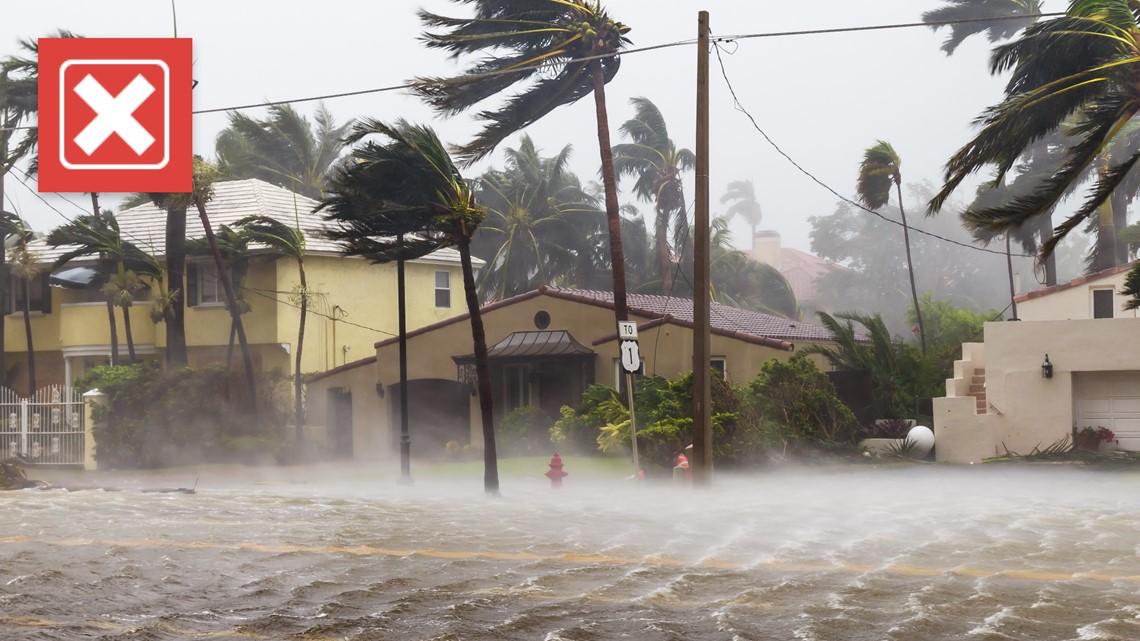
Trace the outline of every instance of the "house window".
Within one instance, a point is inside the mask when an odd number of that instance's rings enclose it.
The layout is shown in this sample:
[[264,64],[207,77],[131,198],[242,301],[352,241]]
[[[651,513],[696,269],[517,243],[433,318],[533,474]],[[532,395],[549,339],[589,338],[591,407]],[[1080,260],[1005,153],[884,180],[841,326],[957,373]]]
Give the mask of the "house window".
[[718,373],[722,379],[726,379],[726,357],[710,357],[710,368]]
[[528,366],[505,366],[506,386],[506,403],[508,411],[530,405],[530,370]]
[[198,280],[197,297],[196,303],[204,305],[213,304],[220,304],[224,302],[224,289],[220,282],[216,265],[212,263],[200,263],[197,266]]
[[45,313],[50,312],[50,295],[47,285],[47,274],[45,273],[38,277],[32,278],[30,283],[21,278],[13,276],[10,282],[9,297],[7,301],[8,313],[18,314],[23,312],[26,299],[30,304],[28,309],[32,312],[40,312]]
[[451,308],[450,276],[450,272],[446,271],[435,271],[435,306],[438,308]]
[[1114,290],[1110,289],[1097,289],[1092,291],[1093,301],[1093,319],[1106,318],[1114,318]]

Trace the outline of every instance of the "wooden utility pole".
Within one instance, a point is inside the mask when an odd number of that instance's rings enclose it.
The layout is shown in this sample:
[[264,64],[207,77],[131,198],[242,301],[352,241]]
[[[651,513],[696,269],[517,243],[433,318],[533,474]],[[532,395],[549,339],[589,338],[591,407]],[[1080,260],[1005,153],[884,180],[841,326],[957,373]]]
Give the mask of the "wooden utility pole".
[[709,13],[701,10],[698,21],[695,195],[695,228],[693,302],[694,336],[693,361],[694,382],[693,401],[693,479],[696,486],[711,486],[713,461],[712,452],[710,351],[710,307],[709,302],[710,282],[709,162]]

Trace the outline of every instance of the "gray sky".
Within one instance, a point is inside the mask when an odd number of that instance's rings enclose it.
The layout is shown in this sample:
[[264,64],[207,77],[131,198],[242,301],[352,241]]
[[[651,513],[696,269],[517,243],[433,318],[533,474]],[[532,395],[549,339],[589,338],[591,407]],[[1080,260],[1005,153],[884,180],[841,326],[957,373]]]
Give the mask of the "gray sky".
[[[890,141],[901,156],[904,181],[940,183],[943,163],[970,137],[972,119],[1001,96],[1002,80],[987,75],[988,44],[982,36],[970,39],[949,59],[939,48],[946,33],[912,28],[886,31],[747,39],[725,45],[724,66],[743,104],[772,139],[799,164],[840,193],[851,198],[862,151],[880,139]],[[327,0],[318,3],[293,0],[183,0],[177,4],[178,35],[194,39],[195,109],[209,109],[398,85],[416,75],[453,73],[460,68],[440,52],[428,50],[417,43],[416,8],[466,16],[464,6],[440,0]],[[759,1],[607,0],[612,16],[630,26],[634,48],[695,39],[698,10],[707,8],[715,36],[918,22],[922,12],[942,5],[938,0],[818,0],[809,4]],[[760,228],[779,230],[786,246],[809,250],[809,216],[832,214],[837,198],[793,167],[773,149],[734,106],[713,55],[711,74],[711,170],[712,212],[723,210],[718,200],[729,181],[752,178],[765,216]],[[16,52],[18,38],[34,38],[64,28],[89,37],[163,37],[172,35],[171,4],[155,0],[5,0],[4,20],[0,22],[0,56]],[[655,102],[666,116],[672,138],[681,146],[694,147],[696,49],[692,45],[624,56],[620,74],[606,87],[614,143],[621,142],[617,127],[634,114],[628,99],[641,95]],[[469,114],[441,121],[407,93],[390,92],[325,101],[338,120],[364,116],[432,123],[445,141],[465,142],[479,127]],[[548,155],[570,143],[574,148],[574,168],[584,180],[595,179],[599,164],[592,98],[556,111],[527,131]],[[65,221],[9,176],[6,188],[17,210],[39,229],[49,229]],[[194,152],[212,157],[214,136],[227,124],[224,114],[195,115]],[[737,246],[748,246],[748,227],[740,220],[731,225]],[[81,209],[51,195],[47,199],[70,218]],[[499,153],[467,171],[472,176],[502,160]],[[1045,11],[1065,10],[1064,0],[1046,0]],[[310,115],[317,103],[301,103],[296,108]],[[77,193],[67,197],[81,206],[87,201]]]

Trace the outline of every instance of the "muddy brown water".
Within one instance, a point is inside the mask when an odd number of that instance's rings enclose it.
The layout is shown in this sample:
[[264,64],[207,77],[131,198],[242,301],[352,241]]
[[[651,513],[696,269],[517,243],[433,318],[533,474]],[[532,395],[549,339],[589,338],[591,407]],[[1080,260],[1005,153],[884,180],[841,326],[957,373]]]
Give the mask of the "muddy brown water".
[[116,477],[123,491],[21,491],[0,493],[0,639],[56,639],[551,640],[943,640],[1131,640],[1140,638],[1140,473],[1058,467],[920,468],[781,472],[747,477],[719,476],[713,491],[696,491],[663,483],[587,482],[569,476],[562,491],[551,491],[545,478],[506,479],[502,499],[483,498],[478,480],[459,482],[420,481],[409,489],[380,474],[337,480],[313,476],[261,479],[249,474],[200,480],[196,495],[140,493],[142,487],[190,485],[194,479]]

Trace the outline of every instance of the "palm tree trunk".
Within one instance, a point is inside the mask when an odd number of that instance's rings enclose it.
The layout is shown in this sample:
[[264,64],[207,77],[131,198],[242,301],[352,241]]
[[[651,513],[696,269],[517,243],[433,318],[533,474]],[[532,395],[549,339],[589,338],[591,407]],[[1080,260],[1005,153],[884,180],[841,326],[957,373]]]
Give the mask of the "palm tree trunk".
[[133,342],[133,336],[129,311],[129,307],[123,305],[122,309],[124,318],[124,325],[125,335],[127,343],[130,363],[135,364],[137,360],[134,343]]
[[238,307],[232,285],[223,260],[202,199],[196,193],[194,199],[214,261],[226,298],[227,306],[237,333],[242,354],[249,395],[250,408],[255,418],[257,414],[257,399],[255,377],[253,369],[252,358],[240,316],[241,312]]
[[[118,345],[117,324],[115,320],[114,306],[109,297],[106,304],[108,313],[110,344],[110,349],[109,364],[114,367],[118,361]],[[97,219],[100,214],[99,201],[97,192],[91,192],[90,195],[92,206],[93,214]],[[104,256],[100,254],[100,262]]]
[[[465,297],[470,318],[474,350],[480,411],[484,441],[484,459],[485,469],[484,480],[485,492],[495,496],[499,495],[499,483],[493,413],[492,390],[485,333],[480,311],[470,253],[470,238],[464,235],[458,243],[463,273]],[[608,145],[602,149],[609,149]]]
[[1098,229],[1093,261],[1089,268],[1091,272],[1095,272],[1107,269],[1113,266],[1116,253],[1116,245],[1113,221],[1113,207],[1111,199],[1106,199],[1099,209],[1098,216]]
[[164,313],[166,340],[166,364],[168,368],[185,367],[188,361],[185,332],[185,293],[186,221],[187,209],[183,207],[172,207],[167,209],[167,214],[165,235],[168,289],[171,295],[170,307]]
[[[7,376],[5,342],[4,338],[5,330],[5,318],[4,309],[0,305],[0,387],[8,385]],[[11,280],[6,251],[0,251],[0,301],[9,300],[9,289]],[[0,132],[0,159],[6,159],[8,155],[8,142],[13,132]],[[6,175],[10,169],[6,167],[0,167],[0,210],[3,210],[5,192],[4,183]],[[0,238],[0,245],[7,239]]]
[[906,220],[900,183],[896,182],[896,186],[899,199],[899,204],[900,212],[904,233],[904,240],[912,298],[919,332],[920,342],[922,353],[926,354],[926,345],[924,327],[916,287],[909,240],[909,229]]
[[594,86],[597,128],[600,151],[610,246],[614,304],[616,321],[624,321],[628,319],[624,254],[621,232],[620,208],[617,193],[617,182],[613,162],[612,147],[609,134],[608,117],[605,99],[605,82],[600,61],[594,60],[591,64]]
[[1113,220],[1114,266],[1128,262],[1128,245],[1119,238],[1120,233],[1127,225],[1127,210],[1128,198],[1123,190],[1117,189],[1111,194],[1110,201],[1112,206]]
[[229,370],[232,366],[232,362],[234,347],[236,340],[236,324],[231,317],[231,324],[226,357],[226,369]]
[[670,294],[672,291],[672,272],[669,248],[667,236],[669,219],[667,213],[658,206],[655,221],[656,247],[662,271],[662,294]]
[[294,402],[296,437],[296,441],[299,445],[303,440],[304,410],[302,393],[303,387],[301,374],[302,354],[307,312],[307,287],[306,276],[303,261],[299,261],[301,298],[299,327],[295,360],[294,385]]
[[[25,294],[22,308],[26,340],[27,352],[29,396],[34,396],[36,389],[35,355],[34,352],[32,327],[30,319],[30,284],[28,280],[24,280],[24,284]],[[44,295],[50,295],[46,291]],[[66,382],[70,385],[70,381]]]
[[[1044,245],[1051,237],[1053,232],[1052,219],[1051,214],[1047,213],[1039,216],[1038,227],[1038,246]],[[1045,287],[1057,285],[1056,260],[1055,252],[1048,255],[1045,259],[1043,263],[1045,274]]]

